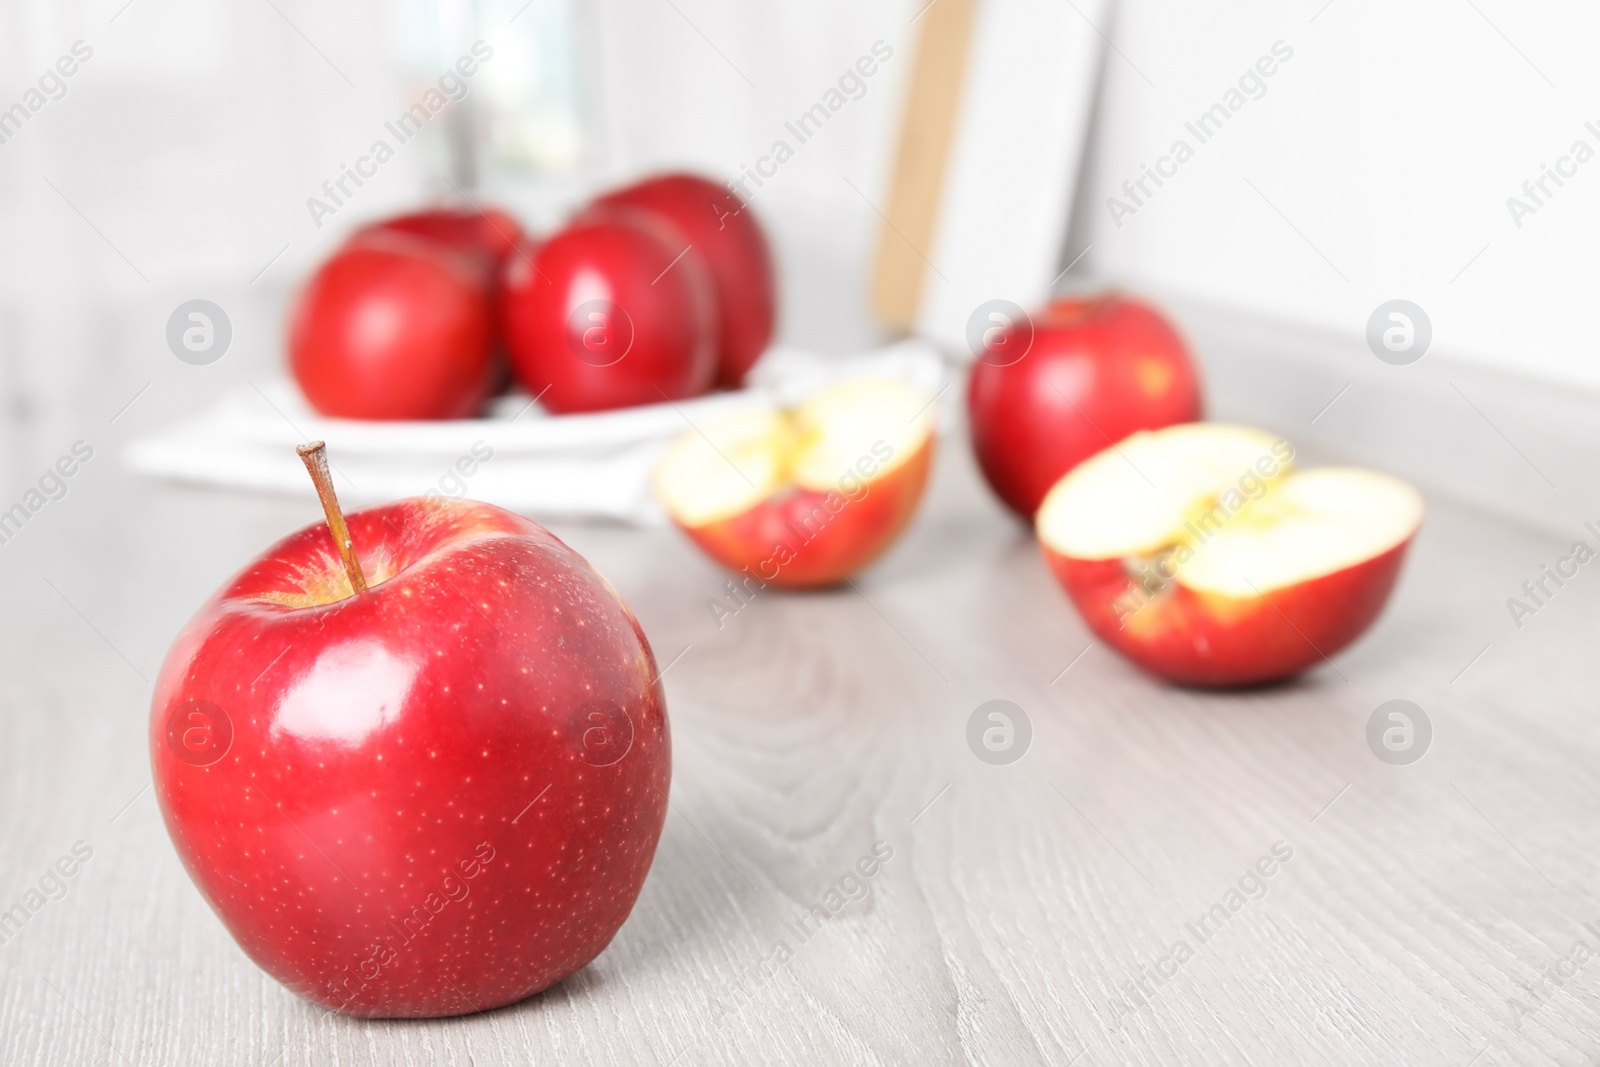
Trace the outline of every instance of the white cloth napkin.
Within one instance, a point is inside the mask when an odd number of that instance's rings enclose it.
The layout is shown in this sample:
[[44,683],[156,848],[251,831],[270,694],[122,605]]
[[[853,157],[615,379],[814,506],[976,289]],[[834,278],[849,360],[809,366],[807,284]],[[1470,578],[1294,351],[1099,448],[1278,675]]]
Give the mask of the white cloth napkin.
[[346,504],[367,504],[431,492],[477,499],[536,517],[604,519],[660,526],[667,518],[650,491],[650,478],[662,451],[676,436],[742,411],[792,406],[831,382],[854,377],[906,378],[935,398],[947,389],[948,373],[935,348],[915,339],[851,357],[825,357],[796,349],[772,348],[752,371],[744,389],[675,402],[586,415],[550,415],[523,393],[498,398],[485,418],[444,421],[386,422],[328,419],[313,412],[292,382],[281,380],[231,391],[199,416],[129,444],[121,458],[133,471],[173,481],[255,491],[305,494],[312,488],[294,446],[309,440],[326,440],[337,489]]

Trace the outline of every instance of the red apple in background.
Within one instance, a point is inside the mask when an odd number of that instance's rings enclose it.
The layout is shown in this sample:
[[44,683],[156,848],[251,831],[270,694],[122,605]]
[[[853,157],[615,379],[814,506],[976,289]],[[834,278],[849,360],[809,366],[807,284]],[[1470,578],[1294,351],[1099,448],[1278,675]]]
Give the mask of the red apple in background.
[[[664,698],[649,643],[617,592],[585,560],[537,524],[484,503],[412,498],[333,520],[303,529],[266,550],[199,610],[170,650],[154,690],[149,734],[155,789],[169,834],[194,883],[248,956],[291,991],[334,1009],[364,1017],[453,1016],[506,1005],[552,985],[598,956],[629,914],[651,863],[668,805],[670,746]],[[364,587],[356,592],[338,548],[350,541]]]
[[655,403],[699,395],[709,389],[715,373],[714,297],[701,256],[676,244],[676,235],[647,214],[618,210],[600,218],[570,226],[524,256],[513,256],[507,263],[501,300],[504,330],[514,372],[524,387],[554,413],[584,412]]
[[1197,372],[1183,339],[1158,311],[1123,295],[1056,300],[1026,322],[997,323],[988,344],[972,368],[968,399],[973,444],[980,467],[997,496],[1021,516],[1030,520],[1049,489],[1072,467],[1137,430],[1154,429],[1202,418],[1202,402]]
[[1289,443],[1262,432],[1235,426],[1194,423],[1134,435],[1075,467],[1048,494],[1037,514],[1037,532],[1049,564],[1094,634],[1147,670],[1180,683],[1215,686],[1246,685],[1284,678],[1324,661],[1356,639],[1377,617],[1394,586],[1405,552],[1423,518],[1423,501],[1412,488],[1386,475],[1347,467],[1295,472]]
[[654,479],[657,495],[678,525],[713,559],[761,584],[789,587],[820,586],[839,582],[869,564],[892,544],[909,521],[926,484],[934,443],[932,398],[902,381],[847,380],[821,391],[795,411],[751,412],[686,433],[665,454]]
[[466,208],[436,208],[392,217],[373,224],[366,232],[376,229],[408,233],[440,242],[461,251],[486,256],[494,271],[498,270],[524,239],[522,227],[508,212],[494,207],[481,209]]
[[[499,278],[507,258],[518,253],[518,247],[526,239],[522,227],[507,211],[492,207],[437,208],[388,218],[358,232],[358,237],[374,231],[402,232],[435,241],[478,260],[487,267],[482,276],[484,291],[492,306],[497,303],[499,296]],[[510,386],[511,378],[507,359],[499,335],[499,315],[497,310],[492,313],[496,336],[493,348],[490,392],[498,394]]]
[[772,259],[764,232],[750,207],[722,185],[691,174],[675,173],[653,177],[605,195],[594,203],[597,209],[620,206],[646,210],[669,222],[680,235],[679,248],[689,244],[703,256],[714,283],[718,320],[718,383],[734,388],[769,345],[776,315],[776,291]]
[[492,374],[493,315],[486,263],[432,241],[402,232],[368,232],[357,236],[322,265],[300,295],[290,326],[290,367],[310,405],[323,415],[357,419],[453,419],[474,414],[486,398]]

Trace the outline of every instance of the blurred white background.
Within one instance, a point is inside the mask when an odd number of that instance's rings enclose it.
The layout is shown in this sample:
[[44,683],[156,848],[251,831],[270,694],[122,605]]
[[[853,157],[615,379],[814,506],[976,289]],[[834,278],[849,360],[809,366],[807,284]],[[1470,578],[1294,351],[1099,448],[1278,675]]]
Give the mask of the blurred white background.
[[[1375,305],[1398,296],[1419,303],[1433,317],[1435,350],[1564,384],[1600,385],[1585,298],[1600,285],[1600,264],[1577,235],[1593,231],[1600,206],[1600,160],[1586,164],[1518,228],[1505,202],[1582,139],[1600,151],[1584,102],[1596,77],[1584,49],[1600,34],[1600,9],[1570,1],[1529,7],[1502,0],[1310,0],[1219,3],[1125,0],[1101,29],[1110,40],[1086,176],[1062,264],[1089,245],[1079,273],[1216,301],[1357,336]],[[135,387],[150,374],[96,363],[97,338],[108,330],[149,329],[150,367],[168,369],[158,324],[87,308],[152,307],[198,296],[248,295],[262,310],[237,314],[239,360],[260,367],[278,359],[278,308],[300,275],[357,222],[440,193],[437,143],[401,152],[335,217],[316,227],[305,201],[355,159],[455,54],[428,56],[431,3],[154,0],[12,0],[0,9],[0,109],[14,104],[80,39],[94,54],[0,150],[0,393],[23,414],[59,403],[90,375],[124,376]],[[500,93],[543,102],[522,172],[485,175],[485,190],[546,225],[591,185],[667,164],[733,176],[879,38],[898,50],[869,87],[762,190],[756,202],[774,234],[788,286],[785,339],[841,351],[871,339],[864,280],[879,220],[850,186],[881,196],[920,2],[612,0],[583,4],[481,4],[479,17],[502,42],[470,99],[485,107]],[[1184,130],[1280,40],[1294,56],[1137,214],[1113,222],[1105,201],[1188,133]],[[806,278],[823,278],[842,299],[818,300]]]

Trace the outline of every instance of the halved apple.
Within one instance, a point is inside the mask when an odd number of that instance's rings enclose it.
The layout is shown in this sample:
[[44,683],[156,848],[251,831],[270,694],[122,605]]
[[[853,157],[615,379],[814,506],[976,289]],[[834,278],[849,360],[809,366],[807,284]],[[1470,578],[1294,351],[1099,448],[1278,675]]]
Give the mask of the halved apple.
[[687,432],[669,448],[656,472],[654,489],[671,516],[707,554],[729,569],[745,572],[759,582],[788,587],[822,586],[840,581],[869,564],[895,540],[910,518],[926,484],[934,441],[933,398],[906,382],[889,379],[851,379],[826,387],[795,410],[750,413]]
[[1359,636],[1379,614],[1395,583],[1406,550],[1423,518],[1423,501],[1413,488],[1383,473],[1332,467],[1296,473],[1290,444],[1258,430],[1221,424],[1191,423],[1133,435],[1081,464],[1054,485],[1039,508],[1036,527],[1047,561],[1094,633],[1151,673],[1182,683],[1213,686],[1246,685],[1287,677],[1334,654]]

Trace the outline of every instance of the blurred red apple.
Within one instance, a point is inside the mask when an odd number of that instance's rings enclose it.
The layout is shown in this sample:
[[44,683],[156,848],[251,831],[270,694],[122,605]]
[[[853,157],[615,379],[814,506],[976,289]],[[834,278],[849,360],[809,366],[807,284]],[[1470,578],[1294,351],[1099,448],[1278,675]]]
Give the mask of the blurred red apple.
[[1344,467],[1295,472],[1289,443],[1259,431],[1233,426],[1193,423],[1135,435],[1075,467],[1050,491],[1037,514],[1037,530],[1047,561],[1093,632],[1149,672],[1180,683],[1215,686],[1247,685],[1284,678],[1322,662],[1352,642],[1377,618],[1394,585],[1406,550],[1423,518],[1423,501],[1412,488],[1384,474]]
[[587,562],[541,526],[497,508],[475,502],[414,498],[348,515],[348,534],[365,587],[356,592],[327,524],[312,525],[271,546],[202,607],[173,645],[155,687],[148,730],[155,789],[168,832],[192,880],[247,955],[289,990],[331,1008],[364,1017],[446,1016],[496,1008],[543,990],[595,959],[625,922],[650,867],[667,809],[671,748],[664,698],[648,641],[615,590]]
[[700,255],[676,243],[676,234],[647,214],[616,209],[599,218],[572,225],[538,246],[508,260],[504,277],[501,311],[513,370],[522,385],[554,413],[585,412],[655,403],[700,395],[710,387],[716,370],[713,291]]
[[847,380],[821,391],[796,410],[750,413],[685,433],[666,453],[654,477],[657,496],[680,527],[711,557],[729,569],[744,572],[758,583],[789,587],[821,586],[839,582],[866,566],[888,548],[904,529],[922,496],[933,455],[934,417],[930,398],[908,384],[893,380]]
[[364,232],[377,229],[407,233],[437,241],[461,251],[486,256],[496,273],[524,239],[523,227],[507,212],[494,206],[479,210],[470,208],[437,208],[391,217],[374,224]]
[[[358,233],[363,234],[376,230],[403,232],[436,241],[488,264],[483,276],[484,291],[493,307],[499,298],[499,279],[507,258],[518,253],[518,247],[526,239],[522,227],[508,212],[495,207],[467,208],[436,208],[385,219]],[[497,309],[492,313],[496,336],[493,346],[490,393],[498,394],[508,388],[512,380],[503,342],[499,335],[499,315]]]
[[1118,294],[1057,300],[1027,321],[998,325],[972,369],[968,394],[972,438],[979,465],[996,495],[1022,517],[1031,520],[1048,490],[1072,467],[1137,430],[1158,428],[1203,417],[1198,375],[1183,339],[1159,312],[1143,303]]
[[474,415],[486,397],[492,372],[493,315],[486,263],[431,240],[404,233],[377,230],[360,233],[319,268],[301,294],[292,316],[289,341],[291,371],[308,401],[320,414],[353,419],[453,419]]
[[675,173],[657,176],[607,194],[594,202],[597,209],[620,206],[646,210],[671,224],[680,236],[678,247],[691,246],[703,257],[714,284],[718,322],[718,384],[735,388],[771,342],[776,314],[776,291],[772,259],[764,232],[752,209],[724,186],[693,174]]

